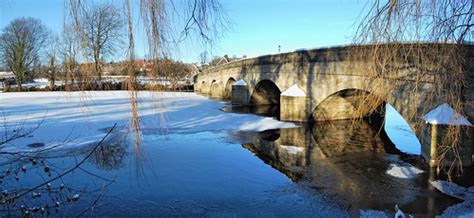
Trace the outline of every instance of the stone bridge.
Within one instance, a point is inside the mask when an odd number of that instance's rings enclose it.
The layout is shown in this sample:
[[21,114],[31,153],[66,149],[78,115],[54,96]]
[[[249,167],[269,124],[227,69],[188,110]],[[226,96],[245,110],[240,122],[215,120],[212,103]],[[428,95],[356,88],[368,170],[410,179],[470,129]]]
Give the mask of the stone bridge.
[[[246,105],[279,105],[281,120],[302,122],[313,121],[350,119],[361,115],[360,104],[375,105],[361,112],[368,116],[377,112],[383,112],[385,103],[391,104],[405,119],[412,127],[423,145],[424,155],[428,159],[436,153],[432,148],[440,134],[433,133],[430,126],[428,132],[416,125],[425,114],[444,103],[431,94],[436,88],[434,84],[435,76],[415,80],[417,69],[409,68],[393,71],[384,79],[373,77],[368,71],[367,63],[359,61],[352,61],[350,55],[354,46],[346,46],[309,50],[302,50],[289,53],[262,56],[250,59],[245,59],[207,69],[197,75],[194,87],[195,92],[219,99],[230,100],[233,104]],[[467,83],[468,88],[464,90],[464,112],[470,122],[474,124],[474,45],[466,45],[466,52],[468,75]],[[468,130],[463,142],[467,147],[465,164],[470,165],[472,161],[473,135],[473,127],[466,127]],[[368,104],[367,99],[377,102]]]

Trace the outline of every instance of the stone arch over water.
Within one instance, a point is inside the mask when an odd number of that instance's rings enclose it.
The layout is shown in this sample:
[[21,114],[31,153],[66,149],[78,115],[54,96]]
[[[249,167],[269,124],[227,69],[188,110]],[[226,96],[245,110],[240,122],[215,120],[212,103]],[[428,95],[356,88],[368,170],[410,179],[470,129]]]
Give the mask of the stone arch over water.
[[216,98],[220,97],[219,94],[220,94],[219,85],[219,81],[217,80],[212,80],[211,84],[210,85],[210,91],[209,93],[211,97]]
[[225,100],[227,100],[231,99],[232,95],[232,86],[234,82],[235,84],[236,80],[232,77],[231,77],[227,80],[224,91],[224,96],[223,96]]
[[250,99],[250,104],[253,105],[279,105],[280,103],[280,97],[281,91],[280,89],[273,81],[264,79],[266,80],[262,80],[258,83],[257,84],[252,92]]
[[368,117],[374,115],[379,115],[383,117],[384,114],[385,102],[382,98],[375,96],[371,92],[359,89],[349,88],[351,89],[346,89],[340,90],[331,94],[322,100],[311,112],[309,120],[319,121],[330,120],[340,120],[357,118]]
[[[377,135],[394,144],[385,148],[390,152],[395,153],[400,152],[399,148],[404,151],[411,150],[421,150],[420,136],[415,133],[414,129],[409,126],[407,119],[400,114],[393,106],[389,105],[390,102],[371,92],[365,90],[354,88],[348,88],[333,93],[329,95],[312,110],[309,120],[314,121],[340,120],[355,119],[364,119]],[[401,129],[403,132],[403,136],[398,133]],[[367,107],[361,106],[361,104],[373,106]],[[387,117],[387,110],[390,110],[390,115]],[[399,115],[395,118],[393,112]],[[367,102],[367,99],[371,99],[372,102]],[[364,110],[360,111],[361,107]],[[398,147],[395,149],[395,144]]]
[[201,93],[204,93],[205,89],[204,91],[205,85],[205,81],[202,81],[201,84],[201,86],[199,90]]

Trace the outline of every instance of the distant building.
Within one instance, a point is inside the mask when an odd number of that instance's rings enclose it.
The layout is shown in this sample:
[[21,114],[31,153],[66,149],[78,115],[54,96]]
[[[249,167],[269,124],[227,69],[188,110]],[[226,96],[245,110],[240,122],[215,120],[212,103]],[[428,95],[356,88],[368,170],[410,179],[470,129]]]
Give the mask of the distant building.
[[144,59],[145,60],[141,60],[135,61],[135,65],[138,67],[140,72],[148,72],[152,71],[153,66],[153,62],[152,61],[148,61]]
[[216,66],[225,64],[242,59],[234,55],[233,57],[229,57],[227,54],[222,57],[217,57],[219,56],[214,57],[214,59],[210,62],[210,66]]

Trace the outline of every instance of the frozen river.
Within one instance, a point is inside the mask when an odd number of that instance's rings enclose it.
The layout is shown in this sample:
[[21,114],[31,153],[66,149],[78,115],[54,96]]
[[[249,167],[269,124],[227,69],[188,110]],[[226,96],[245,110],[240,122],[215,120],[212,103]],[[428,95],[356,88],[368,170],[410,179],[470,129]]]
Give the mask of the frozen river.
[[[367,121],[336,121],[310,125],[281,122],[274,118],[245,113],[225,112],[229,105],[191,93],[163,93],[141,92],[139,100],[141,122],[140,144],[135,143],[130,127],[130,104],[127,92],[62,92],[0,93],[0,99],[3,118],[1,141],[24,132],[29,135],[4,143],[1,148],[2,214],[35,213],[48,213],[52,215],[137,216],[236,216],[283,217],[393,215],[396,204],[406,213],[431,216],[453,211],[460,215],[472,213],[471,199],[445,195],[432,186],[429,181],[436,179],[421,163],[416,139],[403,122],[399,121],[395,113],[386,116],[391,120],[385,127],[389,136],[377,134],[381,126]],[[458,184],[468,187],[473,185],[472,172],[468,172],[468,176],[459,180]],[[100,146],[96,146],[113,125],[117,124]],[[48,181],[74,168],[71,172],[53,181]],[[393,112],[389,105],[386,111]]]

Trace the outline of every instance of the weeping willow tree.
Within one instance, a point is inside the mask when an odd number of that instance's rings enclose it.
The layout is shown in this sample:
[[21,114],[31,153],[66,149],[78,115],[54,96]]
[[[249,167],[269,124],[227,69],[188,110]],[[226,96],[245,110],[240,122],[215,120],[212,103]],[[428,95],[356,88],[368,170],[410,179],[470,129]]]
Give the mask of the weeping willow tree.
[[[366,83],[372,85],[374,81],[381,81],[378,89],[384,90],[385,96],[364,96],[364,104],[358,104],[358,110],[361,115],[369,111],[373,111],[381,103],[381,99],[387,99],[404,87],[396,78],[401,76],[414,82],[405,92],[412,93],[414,99],[418,99],[426,105],[436,106],[437,102],[446,102],[461,115],[465,115],[466,101],[462,91],[467,89],[469,64],[469,60],[465,59],[468,45],[473,39],[473,0],[375,0],[367,5],[356,31],[354,38],[354,43],[361,46],[355,46],[352,52],[354,63],[364,63],[371,82]],[[459,156],[461,132],[466,130],[458,125],[449,126],[440,146],[437,161],[441,167],[449,154],[455,154],[455,159],[448,169],[448,174],[451,175],[455,172],[462,172],[462,163]],[[413,102],[410,108],[405,109],[410,112],[404,117],[413,124],[416,133],[420,130],[423,121],[418,118],[427,113],[429,108],[420,108],[418,103]],[[434,87],[434,91],[423,96],[416,96],[419,91],[427,86]]]
[[[149,78],[167,78],[166,71],[157,71],[160,58],[166,57],[176,49],[177,43],[189,40],[202,45],[212,45],[221,35],[227,27],[227,19],[222,6],[218,0],[195,0],[185,1],[145,0],[133,1],[129,0],[115,1],[106,1],[96,5],[94,1],[72,0],[66,0],[65,5],[65,23],[69,23],[75,34],[74,38],[80,46],[84,62],[93,64],[86,64],[84,69],[80,69],[81,78],[90,78],[95,74],[100,76],[101,51],[93,49],[101,46],[100,39],[108,40],[109,47],[103,46],[103,54],[114,53],[117,44],[127,44],[126,49],[127,62],[126,69],[128,76],[126,87],[129,92],[131,106],[130,127],[135,136],[135,154],[138,160],[141,156],[140,143],[141,139],[140,132],[139,99],[137,77],[137,68],[135,43],[143,34],[146,42],[148,59],[152,61],[154,71],[149,72]],[[122,43],[122,36],[118,26],[122,26],[126,36]],[[98,37],[100,32],[104,33],[102,38]],[[99,22],[101,17],[105,17],[103,22]]]

